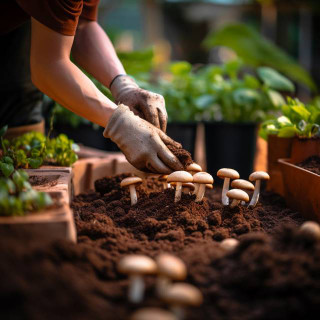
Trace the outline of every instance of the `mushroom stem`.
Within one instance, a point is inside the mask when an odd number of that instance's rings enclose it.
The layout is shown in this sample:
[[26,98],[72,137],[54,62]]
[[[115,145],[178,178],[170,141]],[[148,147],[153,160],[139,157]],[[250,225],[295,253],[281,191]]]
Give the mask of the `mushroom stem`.
[[206,186],[205,184],[199,184],[199,186],[195,202],[199,202],[202,201],[203,197],[205,192]]
[[130,276],[130,284],[128,296],[130,302],[135,303],[140,303],[143,299],[144,292],[145,286],[142,276],[133,274],[135,275],[133,275]]
[[132,184],[132,185],[129,186],[130,195],[131,201],[131,205],[135,205],[137,202],[137,195],[135,187],[136,186]]
[[176,184],[175,199],[174,201],[176,202],[180,201],[181,197],[182,186],[182,182],[177,182]]
[[169,286],[171,282],[169,278],[162,275],[159,275],[157,279],[157,284],[156,286],[158,295],[161,297],[165,292],[166,290]]
[[174,313],[177,318],[177,319],[182,320],[185,318],[185,311],[183,307],[179,305],[175,305],[171,306],[171,309],[173,313]]
[[227,193],[229,189],[230,182],[230,178],[226,178],[228,177],[224,178],[224,181],[222,193],[222,203],[225,207],[226,206],[229,204],[229,199],[226,194],[227,194]]
[[193,194],[197,195],[199,187],[199,184],[198,183],[194,183],[195,187]]
[[233,200],[230,205],[230,208],[233,208],[237,206],[240,202],[240,200],[234,199]]
[[163,184],[163,188],[164,190],[168,188],[168,183],[164,181],[161,183]]
[[261,180],[256,180],[255,185],[255,189],[251,200],[248,206],[249,207],[255,207],[259,199],[260,189],[261,184]]

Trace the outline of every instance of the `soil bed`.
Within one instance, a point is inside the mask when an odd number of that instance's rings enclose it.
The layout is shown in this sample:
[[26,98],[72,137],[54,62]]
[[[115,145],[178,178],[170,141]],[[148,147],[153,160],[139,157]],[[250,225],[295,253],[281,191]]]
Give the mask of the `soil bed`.
[[297,166],[298,166],[314,173],[320,175],[320,157],[316,156],[311,156],[302,162],[297,164]]
[[32,186],[49,186],[51,187],[56,185],[58,181],[59,175],[47,176],[32,175],[29,177],[29,181]]

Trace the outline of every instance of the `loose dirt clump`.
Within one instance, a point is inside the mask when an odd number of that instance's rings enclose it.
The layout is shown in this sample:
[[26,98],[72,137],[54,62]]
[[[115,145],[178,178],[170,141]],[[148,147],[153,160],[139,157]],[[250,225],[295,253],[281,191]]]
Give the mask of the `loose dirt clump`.
[[29,181],[32,186],[40,186],[40,185],[44,186],[48,186],[52,187],[56,185],[58,182],[59,175],[49,176],[42,176],[34,175],[29,177]]
[[298,166],[314,173],[320,175],[320,157],[318,156],[312,156],[308,158],[300,163],[297,164],[297,166]]
[[175,146],[171,145],[167,145],[168,149],[178,158],[182,165],[183,165],[184,169],[193,162],[191,155],[188,151],[182,148],[176,148]]

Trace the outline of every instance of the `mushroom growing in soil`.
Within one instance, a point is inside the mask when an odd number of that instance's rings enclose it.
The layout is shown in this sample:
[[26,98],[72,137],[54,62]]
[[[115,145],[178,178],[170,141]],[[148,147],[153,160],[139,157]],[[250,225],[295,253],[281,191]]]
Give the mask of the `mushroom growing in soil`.
[[312,237],[317,240],[320,240],[320,227],[318,223],[311,221],[307,221],[303,223],[300,228],[300,232],[304,234]]
[[195,187],[193,183],[189,182],[190,183],[183,183],[182,186],[182,192],[186,194],[189,194],[194,191]]
[[131,205],[135,205],[137,202],[137,195],[135,187],[139,184],[143,183],[142,182],[142,179],[138,177],[127,177],[121,181],[120,185],[122,188],[130,186],[129,187],[131,201]]
[[167,181],[170,183],[174,182],[175,184],[176,182],[175,201],[176,202],[180,201],[181,197],[182,185],[182,183],[192,182],[193,180],[193,178],[191,174],[185,171],[176,171],[168,175]]
[[225,251],[230,252],[234,250],[237,246],[239,243],[239,241],[233,238],[226,238],[228,239],[224,239],[220,244],[221,248],[223,248]]
[[160,175],[158,179],[161,183],[162,181],[163,187],[164,190],[168,188],[168,186],[167,179],[168,175]]
[[232,203],[230,204],[230,208],[234,208],[236,206],[242,201],[248,202],[249,200],[249,196],[245,191],[238,189],[232,189],[227,192],[227,197],[232,200]]
[[127,255],[120,260],[118,264],[118,269],[120,273],[128,274],[130,279],[130,283],[128,295],[129,301],[133,303],[140,303],[143,299],[144,292],[145,286],[143,278],[143,275],[151,274],[155,274],[157,271],[157,266],[154,260],[146,256],[140,255]]
[[197,172],[193,177],[194,184],[195,183],[199,185],[199,187],[196,194],[196,198],[195,202],[201,202],[205,193],[206,188],[206,184],[213,184],[214,181],[212,176],[208,173],[204,172]]
[[130,320],[178,320],[174,314],[166,310],[160,309],[161,308],[156,308],[148,307],[150,308],[146,308],[140,309],[136,311],[131,315]]
[[225,180],[224,181],[222,192],[222,204],[226,206],[229,204],[229,200],[227,196],[227,191],[228,193],[230,183],[230,179],[239,179],[240,175],[239,174],[236,170],[228,168],[222,168],[217,172],[217,176]]
[[192,175],[196,174],[197,172],[201,172],[202,170],[201,166],[195,163],[191,163],[193,164],[188,165],[186,169],[188,173],[189,172]]
[[186,278],[187,272],[186,266],[183,261],[179,258],[170,254],[164,253],[159,255],[156,259],[158,269],[157,290],[160,297],[171,284],[172,280],[181,281]]
[[170,304],[172,310],[179,320],[184,319],[184,307],[189,306],[199,306],[203,303],[203,298],[202,294],[199,289],[192,285],[185,283],[177,283],[170,286],[164,293],[161,297],[166,303]]
[[[237,179],[231,182],[231,187],[234,188],[243,190],[247,192],[248,191],[254,191],[255,187],[252,183],[246,180],[242,179]],[[240,203],[243,205],[246,203],[242,202]]]
[[259,199],[260,190],[261,184],[261,180],[269,180],[270,178],[269,174],[263,171],[255,171],[257,172],[253,172],[249,177],[249,180],[253,182],[255,182],[255,189],[253,195],[249,204],[248,207],[255,207]]

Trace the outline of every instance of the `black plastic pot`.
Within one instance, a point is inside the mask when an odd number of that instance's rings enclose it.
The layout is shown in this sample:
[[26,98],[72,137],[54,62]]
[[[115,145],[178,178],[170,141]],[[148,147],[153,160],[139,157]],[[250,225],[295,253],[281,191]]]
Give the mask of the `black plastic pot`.
[[196,128],[197,130],[197,123],[188,123],[170,122],[172,123],[168,123],[167,130],[167,135],[176,141],[182,144],[183,148],[190,152],[193,158],[195,150]]
[[66,134],[69,138],[73,140],[77,143],[80,143],[86,146],[103,150],[108,151],[119,151],[119,147],[109,139],[103,137],[103,128],[94,129],[91,125],[80,124],[77,128],[73,128],[72,126],[63,124],[54,124],[54,130],[53,134],[56,135],[62,133]]
[[[205,125],[206,151],[207,167],[207,171],[213,175],[216,176],[217,171],[221,168],[232,168],[238,171],[242,179],[247,179],[253,170],[258,124],[254,123],[240,123],[236,124],[220,122],[207,122]],[[218,184],[222,183],[222,180],[216,179]]]

